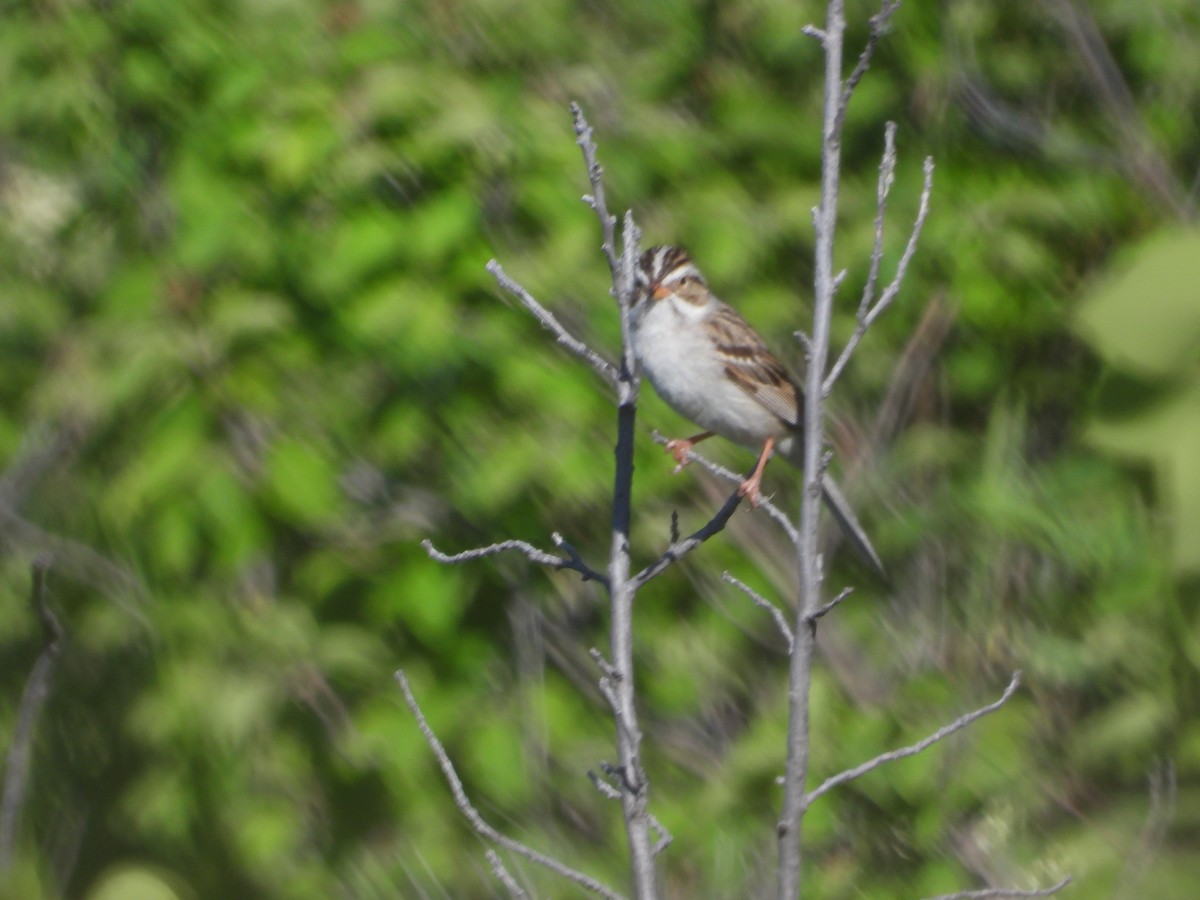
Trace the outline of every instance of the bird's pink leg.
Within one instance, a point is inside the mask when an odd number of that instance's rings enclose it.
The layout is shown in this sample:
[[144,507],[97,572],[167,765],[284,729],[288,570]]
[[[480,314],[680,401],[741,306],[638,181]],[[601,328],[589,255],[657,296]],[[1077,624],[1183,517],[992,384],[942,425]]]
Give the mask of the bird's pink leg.
[[760,496],[761,479],[766,464],[772,453],[775,441],[775,437],[769,437],[765,442],[757,464],[751,476],[738,487],[738,494],[747,498],[752,508],[757,507]]
[[700,442],[714,435],[710,430],[688,438],[668,441],[665,447],[666,452],[671,453],[677,464],[673,474],[677,474],[689,463],[688,454],[693,447]]

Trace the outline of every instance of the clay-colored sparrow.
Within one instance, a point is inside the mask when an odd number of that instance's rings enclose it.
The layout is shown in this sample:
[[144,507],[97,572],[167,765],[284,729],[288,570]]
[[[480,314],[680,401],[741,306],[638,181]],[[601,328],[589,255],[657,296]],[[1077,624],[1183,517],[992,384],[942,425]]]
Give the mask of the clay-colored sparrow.
[[[705,430],[701,433],[666,445],[680,467],[687,464],[687,452],[697,443],[715,434],[761,452],[752,475],[738,489],[754,507],[759,499],[762,474],[768,459],[776,452],[797,466],[802,466],[803,393],[789,373],[749,324],[709,290],[704,277],[683,248],[663,245],[644,251],[637,270],[638,292],[634,308],[633,343],[641,368],[660,396],[678,412]],[[882,574],[883,566],[852,510],[829,475],[823,479],[824,500],[859,553]]]

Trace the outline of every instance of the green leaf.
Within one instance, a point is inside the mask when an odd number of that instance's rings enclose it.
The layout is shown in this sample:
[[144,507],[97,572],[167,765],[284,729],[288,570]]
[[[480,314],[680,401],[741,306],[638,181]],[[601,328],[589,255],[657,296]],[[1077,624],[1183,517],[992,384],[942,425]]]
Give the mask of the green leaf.
[[1155,378],[1171,376],[1194,365],[1200,342],[1200,303],[1197,299],[1197,287],[1200,283],[1200,231],[1191,228],[1162,231],[1156,234],[1123,255],[1120,266],[1108,274],[1078,311],[1075,328],[1110,362],[1144,376]]

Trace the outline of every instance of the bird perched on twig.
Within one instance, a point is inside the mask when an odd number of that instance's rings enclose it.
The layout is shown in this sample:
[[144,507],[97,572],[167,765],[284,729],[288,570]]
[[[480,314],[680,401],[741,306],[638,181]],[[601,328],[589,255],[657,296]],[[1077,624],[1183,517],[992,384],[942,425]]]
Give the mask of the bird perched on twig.
[[[760,498],[762,473],[769,458],[776,452],[798,467],[803,467],[803,393],[788,371],[744,318],[712,293],[704,277],[684,248],[658,245],[642,253],[637,270],[637,293],[633,310],[633,345],[641,367],[659,395],[675,410],[705,430],[699,434],[666,444],[681,469],[693,445],[715,434],[761,452],[753,473],[738,488],[754,507]],[[858,553],[883,576],[883,565],[842,493],[827,474],[822,478],[823,498]]]

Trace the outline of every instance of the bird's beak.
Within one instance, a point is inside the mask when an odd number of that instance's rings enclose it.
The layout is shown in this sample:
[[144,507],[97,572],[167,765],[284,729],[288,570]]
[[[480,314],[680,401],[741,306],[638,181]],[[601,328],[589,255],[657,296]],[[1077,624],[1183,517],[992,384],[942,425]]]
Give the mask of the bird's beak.
[[655,300],[662,300],[670,296],[671,292],[662,285],[660,283],[653,286],[651,293],[651,297]]

